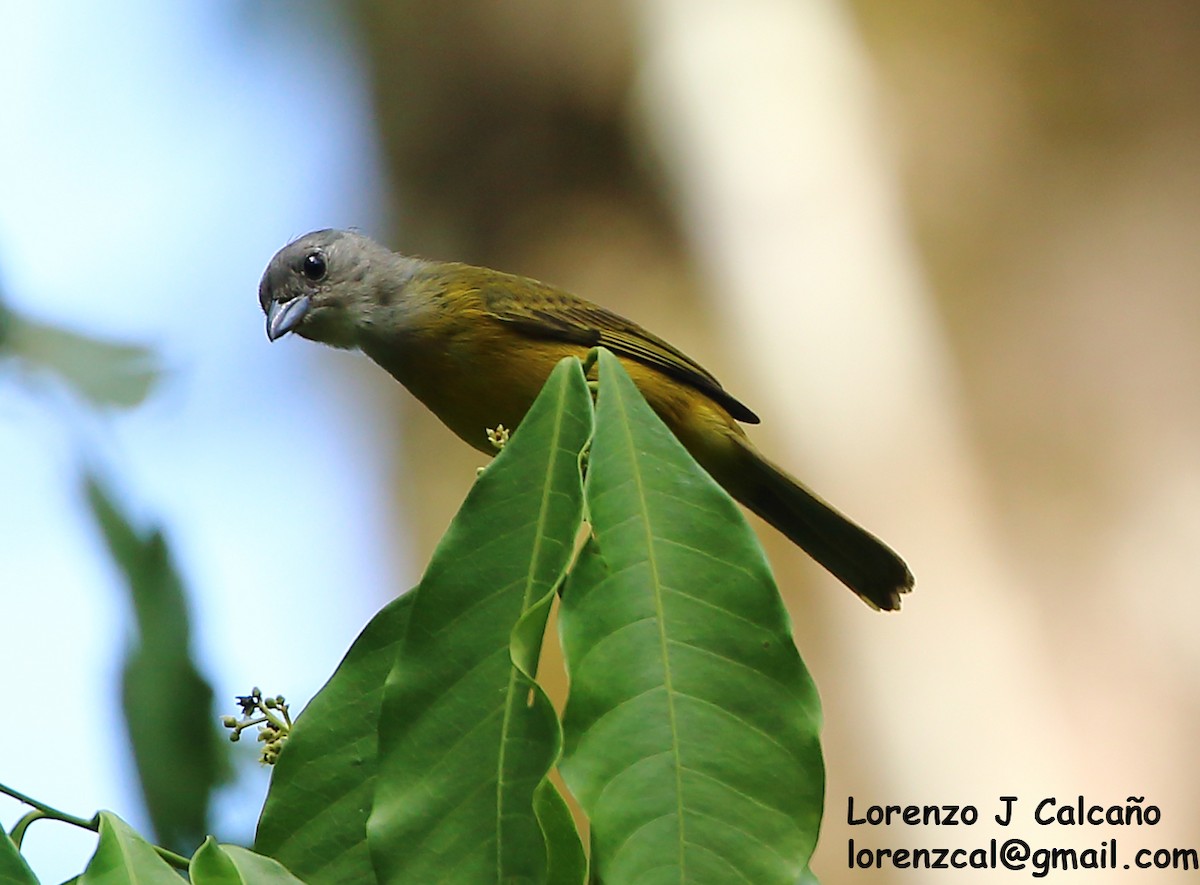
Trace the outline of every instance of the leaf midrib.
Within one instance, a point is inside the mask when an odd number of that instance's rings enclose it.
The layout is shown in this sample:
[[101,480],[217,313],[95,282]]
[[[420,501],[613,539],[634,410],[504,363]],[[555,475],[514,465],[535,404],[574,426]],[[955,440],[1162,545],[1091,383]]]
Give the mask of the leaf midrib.
[[[645,530],[646,555],[651,575],[651,589],[654,603],[666,699],[671,746],[669,752],[673,759],[673,769],[675,784],[676,812],[678,823],[678,849],[679,881],[686,882],[686,825],[682,797],[681,760],[679,754],[679,738],[669,654],[669,643],[665,627],[665,616],[659,566],[654,545],[654,536],[649,516],[648,500],[639,460],[634,456],[636,451],[630,418],[624,398],[618,395],[613,398],[621,416],[620,423],[630,457],[632,478]],[[614,385],[610,390],[615,394],[619,389]]]

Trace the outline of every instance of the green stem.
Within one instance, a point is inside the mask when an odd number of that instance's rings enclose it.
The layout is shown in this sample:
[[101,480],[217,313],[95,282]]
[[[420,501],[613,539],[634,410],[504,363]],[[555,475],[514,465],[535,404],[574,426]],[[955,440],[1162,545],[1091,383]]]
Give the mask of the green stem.
[[269,722],[275,729],[284,734],[290,733],[290,723],[285,723],[284,720],[273,714],[270,710],[263,708],[263,714],[264,720]]
[[[59,810],[0,783],[0,792],[36,809],[22,817],[14,827],[11,837],[13,841],[19,848],[25,832],[34,821],[44,819],[52,819],[94,832],[99,831],[99,815],[94,816],[89,820]],[[175,868],[186,871],[190,864],[190,859],[159,846],[152,846],[158,855]]]
[[19,851],[25,832],[33,821],[41,818],[45,816],[44,812],[36,809],[28,813],[18,820],[9,834],[9,837]]
[[153,845],[154,849],[159,856],[172,866],[182,871],[187,871],[190,866],[190,859],[159,846]]
[[94,816],[90,821],[61,811],[0,783],[0,792],[36,809],[45,817],[54,819],[96,832],[98,828],[98,821]]

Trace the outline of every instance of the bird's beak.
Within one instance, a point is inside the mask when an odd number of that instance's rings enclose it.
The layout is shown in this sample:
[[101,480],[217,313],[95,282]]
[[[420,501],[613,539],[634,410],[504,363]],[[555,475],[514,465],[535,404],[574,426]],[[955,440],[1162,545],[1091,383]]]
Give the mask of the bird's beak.
[[310,299],[308,295],[302,295],[285,302],[271,301],[267,312],[266,323],[266,331],[268,339],[272,342],[292,331],[299,325],[309,310],[310,304]]

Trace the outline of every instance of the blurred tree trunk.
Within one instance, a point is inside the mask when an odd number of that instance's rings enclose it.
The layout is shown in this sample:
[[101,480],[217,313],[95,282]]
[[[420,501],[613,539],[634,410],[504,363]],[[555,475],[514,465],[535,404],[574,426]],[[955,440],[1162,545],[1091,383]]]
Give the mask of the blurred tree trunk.
[[[628,108],[632,74],[631,40],[624,5],[613,3],[565,4],[548,0],[512,3],[379,0],[356,5],[369,58],[384,151],[395,192],[396,231],[390,245],[405,252],[491,266],[551,282],[610,306],[668,334],[683,349],[712,357],[703,314],[692,306],[697,291],[672,218],[630,135]],[[421,467],[407,476],[402,499],[419,507],[419,554],[437,540],[471,481],[480,456],[453,441],[436,421],[412,401],[406,401],[405,441],[410,462]]]
[[[825,696],[831,783],[817,869],[826,885],[859,878],[845,870],[845,796],[851,792],[882,802],[987,802],[995,795],[1133,791],[1169,801],[1182,842],[1196,773],[1177,734],[1195,733],[1195,717],[1144,686],[1169,685],[1193,699],[1200,660],[1176,610],[1197,607],[1185,527],[1198,521],[1194,497],[1182,496],[1200,444],[1200,406],[1188,385],[1200,372],[1196,302],[1200,107],[1200,5],[1184,3],[885,3],[835,0],[755,0],[726,6],[675,0],[563,3],[546,0],[369,1],[356,4],[395,198],[397,229],[389,244],[404,251],[489,265],[547,280],[622,311],[679,344],[767,417],[764,448],[912,558],[919,589],[899,618],[872,617],[824,581],[813,600],[794,594],[811,568],[797,551],[765,534],[775,569],[797,615],[798,640]],[[398,493],[419,533],[416,553],[422,563],[472,481],[479,458],[403,395],[408,471]],[[1162,661],[1124,659],[1118,675],[1102,648],[1164,648]],[[1158,724],[1151,761],[1129,727],[1129,722]],[[720,341],[701,297],[720,309]],[[878,871],[870,881],[925,880]],[[1177,513],[1167,531],[1155,521],[1162,510]]]
[[[633,79],[630,24],[622,3],[563,3],[551,0],[500,3],[464,0],[372,0],[357,5],[388,170],[393,181],[396,229],[389,245],[410,253],[491,266],[547,281],[602,303],[664,333],[682,349],[703,358],[715,373],[722,370],[681,244],[674,219],[630,132],[629,95]],[[396,491],[415,531],[416,562],[424,563],[473,480],[482,457],[459,442],[417,402],[403,396],[406,472]],[[566,692],[560,653],[552,641],[540,667],[548,691],[560,708]]]

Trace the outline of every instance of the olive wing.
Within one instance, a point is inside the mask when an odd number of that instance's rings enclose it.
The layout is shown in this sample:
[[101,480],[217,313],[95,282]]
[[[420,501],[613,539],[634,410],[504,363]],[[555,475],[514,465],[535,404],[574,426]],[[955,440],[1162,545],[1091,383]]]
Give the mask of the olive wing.
[[589,347],[602,346],[621,356],[636,360],[700,391],[722,406],[734,419],[751,424],[760,423],[758,416],[726,391],[715,377],[681,351],[629,320],[607,309],[533,281],[511,278],[522,283],[522,294],[532,297],[516,297],[512,280],[505,284],[480,287],[479,294],[488,314],[531,338],[565,341]]

